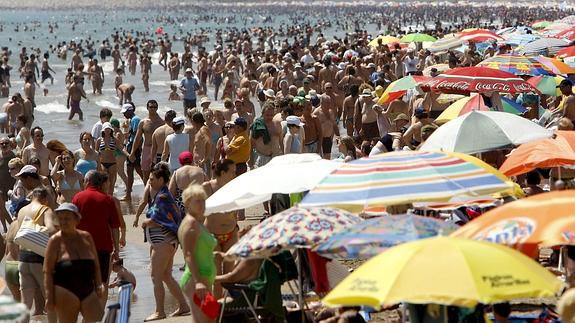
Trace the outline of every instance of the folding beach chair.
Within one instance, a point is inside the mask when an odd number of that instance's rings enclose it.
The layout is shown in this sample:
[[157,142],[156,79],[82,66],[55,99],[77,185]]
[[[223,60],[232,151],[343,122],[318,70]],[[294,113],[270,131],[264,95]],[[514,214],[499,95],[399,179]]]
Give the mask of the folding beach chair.
[[102,322],[107,323],[128,323],[130,315],[130,309],[132,289],[132,284],[128,283],[119,286],[118,302],[110,305],[107,308],[107,312]]
[[221,285],[225,288],[224,298],[231,294],[236,296],[233,302],[222,305],[220,315],[219,322],[230,322],[249,321],[250,317],[259,323],[263,321],[270,322],[285,322],[285,311],[282,300],[281,287],[283,283],[297,278],[297,268],[294,260],[290,252],[286,251],[263,261],[256,279],[248,283],[225,283]]

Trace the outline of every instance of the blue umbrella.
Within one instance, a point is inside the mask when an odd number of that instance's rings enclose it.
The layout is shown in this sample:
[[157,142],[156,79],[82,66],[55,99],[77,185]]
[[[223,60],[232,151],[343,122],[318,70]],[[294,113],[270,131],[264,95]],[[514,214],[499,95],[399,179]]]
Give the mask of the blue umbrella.
[[367,259],[377,255],[387,249],[396,245],[410,241],[432,237],[438,235],[447,235],[459,228],[457,225],[428,217],[424,217],[410,214],[406,215],[383,216],[371,219],[361,222],[350,227],[345,230],[335,234],[317,247],[315,251],[324,256],[329,258],[352,259]]

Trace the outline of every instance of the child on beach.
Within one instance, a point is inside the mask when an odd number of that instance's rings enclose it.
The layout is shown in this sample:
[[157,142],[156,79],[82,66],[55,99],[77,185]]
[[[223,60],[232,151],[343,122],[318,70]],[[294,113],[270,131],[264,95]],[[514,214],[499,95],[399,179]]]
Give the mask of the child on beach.
[[116,278],[107,286],[110,288],[114,288],[128,283],[132,284],[133,290],[135,290],[136,286],[136,279],[133,273],[126,269],[123,265],[123,260],[121,258],[113,262],[112,267],[112,271],[116,273]]
[[181,99],[180,95],[177,92],[178,89],[176,85],[175,84],[171,84],[170,86],[171,92],[170,92],[168,100],[171,101],[180,101]]

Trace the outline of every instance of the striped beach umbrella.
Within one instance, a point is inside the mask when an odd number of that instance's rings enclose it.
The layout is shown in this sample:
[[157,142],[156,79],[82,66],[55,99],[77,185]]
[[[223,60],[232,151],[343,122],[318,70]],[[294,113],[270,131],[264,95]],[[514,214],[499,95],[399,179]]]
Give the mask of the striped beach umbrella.
[[511,187],[508,179],[495,169],[475,157],[458,153],[411,151],[386,153],[368,158],[362,158],[348,163],[344,163],[329,175],[305,196],[301,203],[302,206],[308,206],[331,205],[350,210],[360,211],[370,206],[401,204],[422,201],[445,201],[455,196],[464,194],[473,195],[480,195],[489,194],[506,190]]
[[535,58],[535,59],[548,68],[555,74],[570,74],[575,73],[575,68],[571,67],[565,63],[560,60],[543,56],[539,56]]
[[512,46],[523,46],[529,43],[541,38],[541,36],[532,34],[512,34],[503,42]]
[[478,64],[477,66],[487,67],[510,73],[516,75],[529,75],[533,76],[554,74],[551,68],[544,65],[536,59],[532,57],[506,54],[490,57],[488,58]]
[[505,39],[502,37],[498,35],[494,32],[484,29],[477,29],[475,30],[459,32],[458,37],[465,41],[482,42],[493,40],[497,41],[501,41]]
[[[485,103],[481,95],[475,94],[471,96],[463,98],[452,104],[439,115],[435,121],[437,123],[444,123],[463,115],[472,111],[492,111]],[[526,112],[526,109],[512,100],[504,97],[502,98],[503,110],[506,112],[520,115]]]
[[564,58],[567,57],[571,57],[575,56],[575,46],[572,46],[562,49],[556,53],[556,57]]
[[531,42],[524,46],[518,52],[523,55],[534,55],[545,54],[554,55],[560,50],[570,45],[569,41],[564,39],[545,37]]
[[438,40],[432,44],[428,47],[427,48],[430,52],[435,53],[445,51],[456,48],[460,47],[464,42],[462,39],[454,35],[448,35],[443,38]]
[[557,87],[564,78],[560,76],[548,76],[540,75],[542,76],[537,76],[530,78],[527,82],[539,90],[543,94],[551,96],[561,96],[561,92]]

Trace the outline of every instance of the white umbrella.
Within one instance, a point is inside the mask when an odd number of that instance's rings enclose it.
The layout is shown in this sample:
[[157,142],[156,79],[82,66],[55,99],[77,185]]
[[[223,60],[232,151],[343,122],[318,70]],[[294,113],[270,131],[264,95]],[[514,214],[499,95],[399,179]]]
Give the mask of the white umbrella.
[[470,154],[484,152],[500,148],[510,147],[535,140],[552,137],[553,133],[552,130],[546,129],[533,122],[526,119],[507,112],[487,111],[473,111],[448,122],[437,129],[425,142],[420,149],[424,151],[439,151],[460,152]]
[[232,211],[253,206],[271,199],[272,193],[281,193],[286,194],[307,191],[314,187],[341,163],[322,159],[318,154],[289,154],[276,157],[270,161],[267,165],[245,173],[231,181],[208,198],[206,202],[206,214]]

